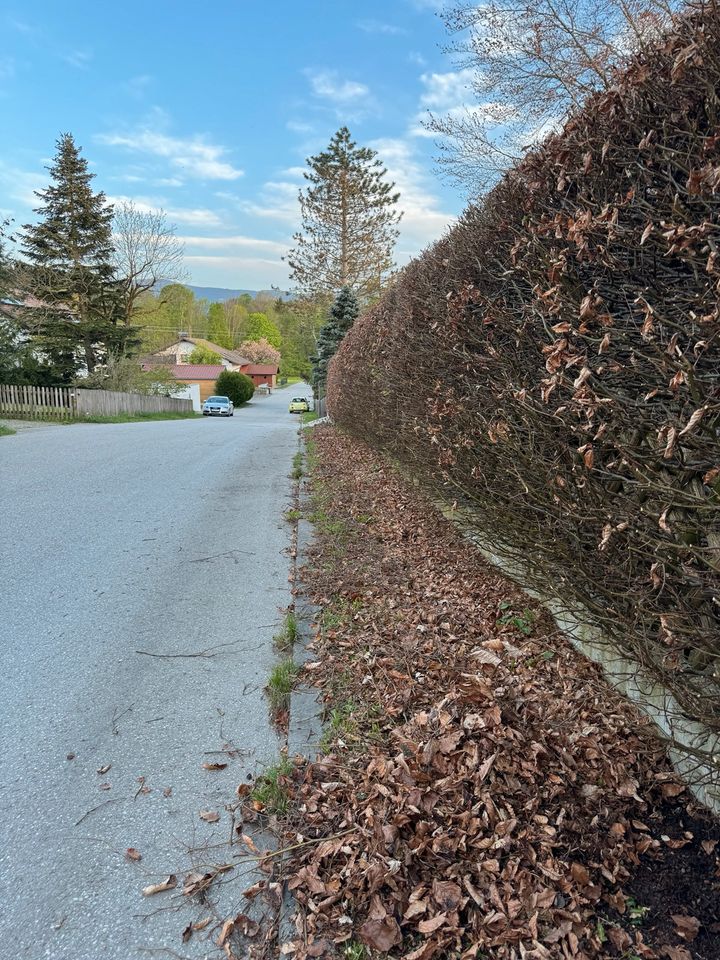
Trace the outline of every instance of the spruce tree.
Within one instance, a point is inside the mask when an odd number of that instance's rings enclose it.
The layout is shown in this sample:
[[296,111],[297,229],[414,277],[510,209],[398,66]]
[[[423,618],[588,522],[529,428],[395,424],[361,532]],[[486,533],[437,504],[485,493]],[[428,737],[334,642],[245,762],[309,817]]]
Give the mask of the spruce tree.
[[42,204],[34,211],[39,217],[37,224],[25,225],[21,246],[28,263],[28,291],[40,301],[40,306],[24,312],[34,348],[55,368],[58,381],[70,382],[84,364],[89,374],[109,356],[121,354],[137,343],[137,329],[124,322],[121,284],[115,276],[113,267],[112,212],[103,192],[94,192],[91,185],[93,177],[71,134],[63,134],[57,142],[57,153],[49,170],[53,181],[47,189],[35,192]]
[[358,301],[351,289],[345,285],[341,290],[330,309],[328,319],[321,329],[318,336],[316,356],[313,360],[313,384],[319,396],[324,394],[329,362],[337,351],[343,339],[352,326],[359,313]]
[[310,186],[299,194],[302,223],[301,230],[294,237],[296,245],[287,258],[292,278],[302,294],[310,298],[332,296],[343,287],[351,287],[362,301],[376,296],[393,267],[393,248],[398,235],[397,225],[402,215],[397,209],[399,197],[394,184],[385,179],[387,172],[374,150],[357,146],[346,127],[342,127],[333,137],[326,151],[308,159],[309,169],[304,175]]

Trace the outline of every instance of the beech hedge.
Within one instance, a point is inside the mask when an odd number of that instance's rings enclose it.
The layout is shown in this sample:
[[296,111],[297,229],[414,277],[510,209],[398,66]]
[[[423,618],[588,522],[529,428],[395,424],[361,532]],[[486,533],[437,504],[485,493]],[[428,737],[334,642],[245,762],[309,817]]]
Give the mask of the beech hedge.
[[686,714],[720,730],[720,259],[720,14],[714,5],[687,11],[654,48],[638,57],[609,90],[595,94],[567,124],[507,175],[483,201],[470,207],[447,235],[408,266],[378,304],[358,319],[329,367],[328,403],[333,419],[403,463],[446,498],[472,510],[472,522],[496,553],[521,560],[530,583],[586,614],[623,651],[674,692]]

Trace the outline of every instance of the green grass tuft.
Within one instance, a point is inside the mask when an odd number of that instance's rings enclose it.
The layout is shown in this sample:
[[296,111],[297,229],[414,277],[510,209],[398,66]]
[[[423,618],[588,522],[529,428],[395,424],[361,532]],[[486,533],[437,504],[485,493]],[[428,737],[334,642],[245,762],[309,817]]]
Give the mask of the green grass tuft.
[[274,666],[266,687],[272,708],[275,713],[289,708],[290,696],[300,669],[292,659],[288,658],[281,661]]
[[343,954],[344,960],[370,960],[370,954],[365,945],[356,941],[351,941],[344,947]]
[[263,806],[265,811],[272,815],[282,816],[287,812],[289,801],[289,793],[288,786],[284,781],[292,776],[294,767],[288,757],[283,755],[278,762],[268,767],[264,774],[257,779],[250,795],[252,799]]
[[302,452],[297,452],[293,458],[293,469],[291,473],[291,478],[298,481],[303,475],[303,456]]
[[9,427],[0,424],[0,436],[4,436],[15,435],[16,431]]
[[273,637],[274,641],[278,648],[284,652],[290,652],[297,639],[298,633],[298,623],[294,612],[288,611],[285,617],[281,631]]

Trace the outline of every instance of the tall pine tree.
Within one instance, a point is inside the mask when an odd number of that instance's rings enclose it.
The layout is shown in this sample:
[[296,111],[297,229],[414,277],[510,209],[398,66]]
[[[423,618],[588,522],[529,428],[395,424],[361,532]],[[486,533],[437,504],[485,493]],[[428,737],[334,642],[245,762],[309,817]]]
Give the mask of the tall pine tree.
[[36,192],[42,203],[34,212],[40,217],[36,224],[23,226],[22,250],[28,263],[28,292],[36,297],[40,305],[24,312],[34,349],[54,368],[58,382],[69,382],[83,366],[90,373],[110,356],[120,355],[137,343],[137,329],[126,323],[122,306],[122,286],[113,272],[112,207],[107,204],[104,193],[92,191],[91,183],[94,175],[88,172],[87,164],[70,134],[63,134],[57,142],[57,153],[49,170],[53,181],[47,189]]
[[397,225],[402,215],[397,208],[399,197],[394,184],[385,179],[387,172],[374,150],[357,146],[346,127],[342,127],[333,137],[326,151],[308,159],[309,169],[304,175],[310,186],[299,194],[302,222],[301,230],[294,237],[296,245],[287,258],[292,278],[300,292],[307,297],[333,297],[342,287],[350,287],[363,302],[376,295],[393,267],[393,248],[398,235]]
[[324,395],[327,376],[328,364],[336,352],[345,336],[352,326],[359,313],[359,309],[357,300],[351,289],[345,285],[337,296],[329,312],[328,319],[319,332],[317,344],[317,352],[313,362],[313,385],[318,395]]

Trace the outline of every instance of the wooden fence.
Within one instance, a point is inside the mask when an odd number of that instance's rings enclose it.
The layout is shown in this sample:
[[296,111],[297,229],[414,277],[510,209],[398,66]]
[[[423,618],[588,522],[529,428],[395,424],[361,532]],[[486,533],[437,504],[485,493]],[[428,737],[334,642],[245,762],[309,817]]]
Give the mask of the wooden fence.
[[86,390],[71,388],[0,385],[0,416],[13,419],[64,420],[81,419],[92,416],[111,416],[166,412],[193,413],[192,400],[97,390]]
[[189,414],[193,412],[192,400],[148,395],[98,390],[85,390],[75,389],[77,415],[80,419],[86,416],[113,416],[131,414],[170,412]]
[[75,391],[70,388],[4,385],[0,384],[0,416],[19,419],[62,420],[72,419],[76,417]]

